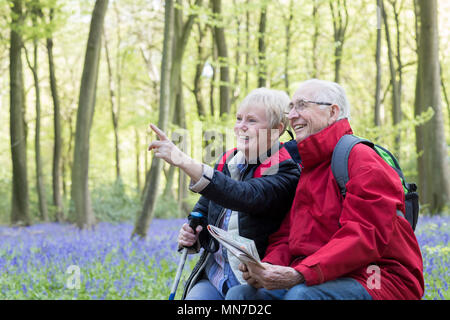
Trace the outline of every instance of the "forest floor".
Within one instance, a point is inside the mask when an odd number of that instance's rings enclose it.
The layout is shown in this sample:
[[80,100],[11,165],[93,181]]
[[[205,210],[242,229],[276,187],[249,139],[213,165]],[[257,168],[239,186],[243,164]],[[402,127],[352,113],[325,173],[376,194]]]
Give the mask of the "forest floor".
[[[148,240],[129,240],[133,227],[130,223],[113,224],[109,223],[100,223],[92,230],[78,230],[74,225],[53,223],[45,224],[38,224],[25,228],[0,227],[0,299],[139,299],[166,300],[176,271],[179,257],[176,250],[176,240],[180,226],[184,223],[184,219],[154,219],[150,227]],[[448,287],[450,280],[450,216],[421,216],[416,231],[416,235],[423,255],[425,284],[425,293],[423,299],[450,300],[450,291]],[[183,284],[196,261],[195,256],[189,256],[177,294],[177,300],[181,295]]]

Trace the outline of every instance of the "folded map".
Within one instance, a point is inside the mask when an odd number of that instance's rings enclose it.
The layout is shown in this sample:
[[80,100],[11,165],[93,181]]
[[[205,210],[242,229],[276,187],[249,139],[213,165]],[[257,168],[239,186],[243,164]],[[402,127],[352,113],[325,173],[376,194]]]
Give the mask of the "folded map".
[[242,263],[246,264],[249,262],[256,264],[264,269],[265,268],[261,263],[257,249],[253,240],[234,234],[228,232],[212,225],[208,225],[207,228],[210,234],[222,244],[227,250],[238,258]]

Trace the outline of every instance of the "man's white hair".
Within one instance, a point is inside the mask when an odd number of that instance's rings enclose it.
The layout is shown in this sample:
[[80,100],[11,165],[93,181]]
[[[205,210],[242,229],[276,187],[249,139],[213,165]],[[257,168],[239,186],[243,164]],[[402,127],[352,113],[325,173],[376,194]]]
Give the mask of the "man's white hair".
[[286,114],[289,112],[290,99],[286,92],[278,90],[270,89],[262,87],[253,90],[244,98],[238,108],[244,108],[250,105],[259,105],[263,106],[266,110],[266,115],[271,128],[277,128],[280,123],[282,123],[284,128],[280,133],[280,137],[288,126],[289,121]]
[[314,101],[319,102],[330,103],[338,105],[340,109],[340,113],[337,120],[348,118],[350,118],[350,105],[345,92],[344,88],[338,84],[334,82],[323,80],[314,79],[310,79],[305,81],[300,84],[297,90],[302,92],[303,94],[307,93],[309,98]]

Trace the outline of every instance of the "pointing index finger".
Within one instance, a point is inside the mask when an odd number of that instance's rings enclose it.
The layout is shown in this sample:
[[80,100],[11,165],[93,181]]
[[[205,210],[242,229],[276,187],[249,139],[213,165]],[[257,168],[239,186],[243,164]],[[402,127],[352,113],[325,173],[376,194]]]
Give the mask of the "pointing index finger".
[[155,132],[160,140],[168,140],[168,139],[164,132],[155,125],[154,124],[150,124],[150,128]]

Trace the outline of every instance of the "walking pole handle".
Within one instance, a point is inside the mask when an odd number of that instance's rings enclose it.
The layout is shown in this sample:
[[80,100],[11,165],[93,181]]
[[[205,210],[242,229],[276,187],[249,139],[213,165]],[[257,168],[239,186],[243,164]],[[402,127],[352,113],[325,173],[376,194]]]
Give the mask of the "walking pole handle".
[[[172,286],[171,291],[169,298],[169,300],[174,300],[179,281],[181,277],[181,275],[187,256],[188,248],[183,248],[182,253],[176,274],[176,276]],[[196,229],[199,224],[201,224],[201,220],[203,217],[202,213],[197,212],[191,212],[190,217],[190,221],[189,225],[193,230],[195,235]]]
[[190,220],[189,226],[193,229],[195,235],[197,226],[201,224],[201,219],[202,221],[203,216],[201,213],[197,212],[191,212],[190,215],[191,219]]

